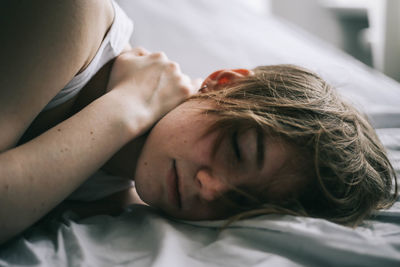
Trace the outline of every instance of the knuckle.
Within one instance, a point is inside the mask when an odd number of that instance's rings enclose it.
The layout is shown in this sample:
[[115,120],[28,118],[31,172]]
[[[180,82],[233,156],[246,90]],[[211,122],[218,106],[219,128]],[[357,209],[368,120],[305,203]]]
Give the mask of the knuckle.
[[126,53],[121,54],[117,57],[116,61],[125,61],[130,59],[131,57],[130,52],[126,52]]
[[159,60],[165,59],[167,58],[164,52],[154,52],[156,53],[152,53],[150,56],[151,58]]
[[179,69],[179,65],[175,62],[169,62],[166,64],[166,68],[169,70],[174,72],[178,70]]
[[160,58],[165,59],[167,59],[167,57],[165,53],[163,52],[158,52],[160,56]]
[[181,85],[179,89],[180,89],[180,94],[181,92],[182,96],[186,97],[190,96],[191,91],[189,87],[190,86],[185,85]]
[[146,51],[144,47],[140,46],[138,46],[134,48],[135,50],[140,51]]
[[136,47],[131,50],[134,54],[139,55],[144,55],[149,52],[144,48],[139,46],[140,47]]
[[153,59],[157,59],[159,57],[158,53],[151,53],[149,56],[149,58]]
[[184,79],[181,74],[175,71],[176,72],[173,72],[172,76],[171,76],[173,80],[177,85],[177,86],[181,87],[186,85]]

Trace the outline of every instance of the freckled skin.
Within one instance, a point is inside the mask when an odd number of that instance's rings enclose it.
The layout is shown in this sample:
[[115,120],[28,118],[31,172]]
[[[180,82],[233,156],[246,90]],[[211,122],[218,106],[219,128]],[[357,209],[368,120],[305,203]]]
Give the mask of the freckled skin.
[[[141,152],[134,177],[137,191],[142,200],[148,204],[176,218],[195,220],[223,218],[232,214],[231,207],[227,207],[225,202],[221,201],[217,196],[227,192],[231,185],[238,186],[245,186],[256,189],[263,188],[274,178],[288,159],[289,154],[285,147],[278,142],[266,140],[265,161],[261,170],[256,167],[256,131],[250,131],[242,138],[241,145],[243,156],[250,160],[246,165],[236,164],[234,151],[230,139],[223,140],[214,160],[212,157],[213,146],[218,133],[203,135],[216,119],[212,115],[202,114],[203,108],[210,107],[210,102],[196,100],[185,102],[162,118],[151,131]],[[182,209],[177,208],[170,200],[171,185],[167,181],[167,177],[175,165],[179,178],[178,184],[182,205]]]

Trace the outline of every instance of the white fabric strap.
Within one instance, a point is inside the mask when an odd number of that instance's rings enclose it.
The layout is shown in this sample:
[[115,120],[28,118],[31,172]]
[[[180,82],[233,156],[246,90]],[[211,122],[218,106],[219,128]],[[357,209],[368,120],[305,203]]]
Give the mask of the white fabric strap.
[[73,78],[50,102],[46,106],[43,110],[47,110],[55,107],[67,101],[79,93],[81,89],[85,86],[96,73],[102,67],[110,60],[120,54],[123,49],[129,41],[131,35],[133,30],[133,23],[129,17],[125,13],[114,0],[112,2],[114,9],[114,20],[112,25],[95,56],[88,66],[80,73]]

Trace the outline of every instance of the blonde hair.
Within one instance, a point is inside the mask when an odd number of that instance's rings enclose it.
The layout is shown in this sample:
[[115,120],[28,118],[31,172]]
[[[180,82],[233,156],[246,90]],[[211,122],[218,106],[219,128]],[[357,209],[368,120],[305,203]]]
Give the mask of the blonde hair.
[[384,148],[366,117],[342,99],[335,90],[316,74],[306,69],[292,65],[257,66],[254,70],[254,74],[226,87],[222,90],[195,95],[190,99],[205,99],[214,101],[217,105],[216,109],[205,111],[215,114],[218,118],[213,128],[226,129],[226,125],[238,125],[242,127],[253,127],[269,135],[277,136],[298,150],[297,157],[304,161],[294,168],[297,176],[303,177],[303,183],[308,185],[296,188],[297,192],[287,199],[276,201],[272,200],[247,209],[233,217],[231,221],[245,217],[263,214],[278,213],[324,218],[333,222],[354,227],[373,211],[390,207],[397,198],[398,191],[395,171],[389,161]]

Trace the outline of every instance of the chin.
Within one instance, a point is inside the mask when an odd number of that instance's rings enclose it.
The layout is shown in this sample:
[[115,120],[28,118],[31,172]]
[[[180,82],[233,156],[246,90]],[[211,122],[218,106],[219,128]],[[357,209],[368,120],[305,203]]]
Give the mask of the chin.
[[147,196],[152,194],[146,194],[142,189],[142,187],[140,181],[138,183],[135,179],[135,187],[137,194],[142,201],[151,206],[152,205],[151,202],[152,202],[150,198]]

